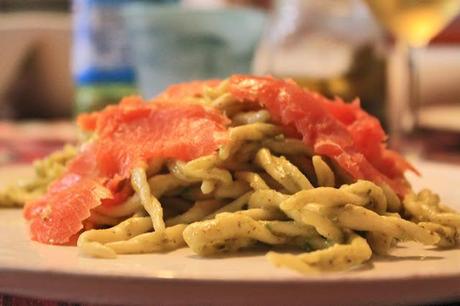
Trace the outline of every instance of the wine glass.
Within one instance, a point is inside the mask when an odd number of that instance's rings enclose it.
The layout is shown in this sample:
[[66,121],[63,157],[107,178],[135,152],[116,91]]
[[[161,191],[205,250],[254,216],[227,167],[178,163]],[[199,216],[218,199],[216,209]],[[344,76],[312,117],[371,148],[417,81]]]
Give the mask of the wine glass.
[[425,47],[433,37],[439,33],[460,11],[460,0],[365,0],[378,21],[393,35],[396,41],[395,46],[395,52],[400,55],[404,62],[399,65],[400,69],[391,75],[398,80],[390,80],[394,88],[390,88],[390,97],[394,101],[390,101],[389,123],[390,133],[394,141],[395,147],[410,141],[416,127],[420,103],[418,95],[418,74],[411,55],[415,49]]

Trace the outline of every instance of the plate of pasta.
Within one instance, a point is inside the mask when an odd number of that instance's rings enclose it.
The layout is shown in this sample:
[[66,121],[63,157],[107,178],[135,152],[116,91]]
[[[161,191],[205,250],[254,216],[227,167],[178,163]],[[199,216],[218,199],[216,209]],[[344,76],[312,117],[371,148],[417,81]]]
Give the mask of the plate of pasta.
[[[358,101],[347,103],[339,99],[331,100],[301,87],[289,80],[241,75],[234,75],[225,80],[198,81],[173,85],[149,102],[133,96],[97,112],[80,115],[76,121],[81,131],[78,145],[68,146],[27,168],[1,171],[3,190],[0,194],[0,239],[0,291],[101,303],[203,303],[230,304],[235,302],[274,304],[287,301],[301,304],[307,298],[317,304],[379,304],[427,302],[460,297],[460,251],[458,247],[460,219],[456,204],[460,195],[453,185],[460,174],[460,167],[417,160],[410,162],[386,145],[386,136],[378,120],[361,109]],[[12,179],[16,172],[22,179]],[[37,281],[47,277],[46,284]]]

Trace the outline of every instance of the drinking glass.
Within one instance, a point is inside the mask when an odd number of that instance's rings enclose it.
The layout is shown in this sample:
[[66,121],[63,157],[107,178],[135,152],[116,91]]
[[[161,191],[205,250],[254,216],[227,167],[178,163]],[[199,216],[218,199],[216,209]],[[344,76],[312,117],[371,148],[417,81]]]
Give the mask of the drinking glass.
[[395,38],[395,51],[402,60],[397,71],[394,71],[390,85],[398,88],[390,88],[390,109],[389,129],[393,140],[393,144],[401,149],[411,149],[411,145],[418,137],[416,132],[420,108],[419,88],[418,83],[419,77],[417,68],[413,61],[413,54],[415,50],[426,46],[432,38],[440,32],[460,11],[460,0],[365,0],[376,18]]
[[148,99],[158,94],[168,86],[175,83],[203,79],[224,78],[231,74],[238,73],[249,73],[254,52],[263,30],[266,17],[262,12],[253,9],[235,8],[207,9],[194,9],[177,6],[166,6],[133,2],[125,8],[124,14],[127,24],[130,42],[133,47],[133,56],[139,88],[143,96]]

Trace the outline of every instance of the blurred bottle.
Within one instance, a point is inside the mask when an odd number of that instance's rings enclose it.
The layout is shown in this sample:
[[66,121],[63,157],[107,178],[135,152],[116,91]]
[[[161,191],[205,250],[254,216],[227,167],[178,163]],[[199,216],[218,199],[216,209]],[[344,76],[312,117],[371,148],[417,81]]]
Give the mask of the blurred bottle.
[[[129,48],[127,32],[122,15],[122,6],[133,1],[129,0],[73,0],[74,35],[73,52],[73,71],[76,88],[75,109],[76,113],[98,110],[109,104],[118,102],[122,97],[136,92],[135,75]],[[166,3],[175,3],[179,0],[152,0],[147,2]]]
[[264,59],[257,62],[256,73],[270,74],[275,76],[292,78],[301,85],[330,97],[338,96],[348,101],[359,97],[364,108],[381,119],[385,126],[385,102],[386,80],[385,60],[383,49],[384,43],[382,34],[372,18],[365,4],[358,0],[279,0],[275,2],[270,28],[267,32],[265,42],[258,54]]

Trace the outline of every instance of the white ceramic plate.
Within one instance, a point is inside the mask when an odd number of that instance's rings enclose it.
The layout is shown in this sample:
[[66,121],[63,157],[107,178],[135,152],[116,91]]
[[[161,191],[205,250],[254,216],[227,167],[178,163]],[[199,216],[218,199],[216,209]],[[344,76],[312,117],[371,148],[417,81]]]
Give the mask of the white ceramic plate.
[[[196,256],[189,249],[182,249],[166,254],[153,254],[120,256],[116,260],[93,259],[79,256],[76,247],[52,246],[44,245],[29,241],[25,224],[18,209],[0,210],[0,292],[21,295],[80,302],[123,304],[152,304],[223,305],[235,303],[253,305],[284,304],[341,305],[389,305],[397,303],[428,303],[460,299],[460,249],[441,251],[411,243],[403,244],[394,251],[390,257],[376,259],[354,271],[307,276],[303,276],[291,271],[274,267],[268,263],[262,254],[246,253],[224,258],[204,259]],[[460,190],[458,183],[460,176],[460,167],[418,161],[417,165],[424,174],[423,178],[410,177],[416,189],[426,185],[439,192],[446,203],[459,208]],[[16,175],[24,174],[28,169],[0,169],[0,181],[9,181]]]

